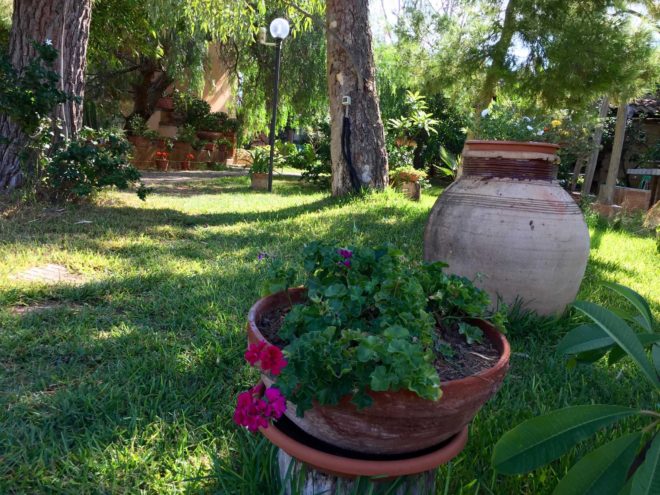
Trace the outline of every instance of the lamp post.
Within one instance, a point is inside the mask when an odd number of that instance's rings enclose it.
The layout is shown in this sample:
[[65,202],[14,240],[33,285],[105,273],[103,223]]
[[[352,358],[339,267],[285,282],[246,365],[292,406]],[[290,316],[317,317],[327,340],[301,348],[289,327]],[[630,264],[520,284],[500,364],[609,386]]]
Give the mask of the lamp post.
[[273,169],[274,153],[275,131],[276,122],[279,91],[280,64],[281,58],[281,45],[283,40],[288,36],[290,29],[289,22],[283,18],[276,18],[271,23],[269,28],[271,35],[275,40],[276,53],[275,54],[275,76],[273,100],[272,118],[271,120],[269,141],[270,147],[269,169],[268,182],[268,191],[272,193]]

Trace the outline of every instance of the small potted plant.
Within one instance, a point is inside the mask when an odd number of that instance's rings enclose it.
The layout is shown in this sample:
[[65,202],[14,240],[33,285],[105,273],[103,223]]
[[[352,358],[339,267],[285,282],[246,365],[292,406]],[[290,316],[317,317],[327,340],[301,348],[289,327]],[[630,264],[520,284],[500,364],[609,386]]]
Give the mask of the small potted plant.
[[427,175],[424,171],[416,169],[411,166],[404,166],[394,170],[390,173],[390,177],[392,185],[400,187],[404,194],[412,200],[419,201],[421,196],[421,181],[425,179]]
[[262,384],[239,396],[235,417],[236,422],[253,430],[267,427],[269,421],[284,415],[309,435],[338,447],[363,453],[394,454],[410,453],[437,445],[462,431],[486,401],[499,389],[508,368],[510,349],[503,334],[505,315],[503,311],[492,311],[489,297],[465,278],[444,274],[445,263],[412,263],[395,247],[388,245],[373,249],[366,247],[341,247],[314,242],[304,247],[305,288],[289,289],[296,285],[296,271],[281,260],[259,254],[271,271],[266,283],[266,292],[275,292],[260,300],[251,309],[248,318],[248,349],[244,358],[262,371]]
[[165,151],[157,151],[155,155],[155,159],[157,170],[164,172],[168,170],[169,160],[169,152]]
[[258,147],[250,151],[252,162],[249,170],[249,174],[251,178],[251,187],[255,190],[268,190],[269,156],[267,149],[263,147]]
[[189,153],[185,156],[185,161],[184,159],[181,163],[181,170],[187,171],[191,170],[191,161],[195,158],[195,154]]

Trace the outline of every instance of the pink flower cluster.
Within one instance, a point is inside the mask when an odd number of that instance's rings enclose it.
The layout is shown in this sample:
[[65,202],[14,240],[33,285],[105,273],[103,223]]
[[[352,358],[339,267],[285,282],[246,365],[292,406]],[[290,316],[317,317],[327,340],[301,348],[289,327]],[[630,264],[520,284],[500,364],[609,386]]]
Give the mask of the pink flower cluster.
[[251,366],[255,366],[259,364],[262,371],[267,372],[274,376],[280,375],[282,369],[287,365],[287,361],[284,357],[282,351],[277,347],[262,341],[255,344],[250,344],[245,354],[245,358]]
[[266,390],[263,383],[260,383],[249,390],[239,394],[237,400],[237,406],[235,410],[233,418],[236,423],[241,426],[247,427],[249,431],[256,432],[260,428],[267,428],[269,423],[269,419],[279,419],[286,410],[286,401],[284,397],[278,389],[274,387],[270,387]]
[[351,259],[353,254],[351,250],[345,249],[338,249],[338,254],[345,260],[338,262],[338,265],[342,265],[348,268],[350,268],[351,264],[350,258]]
[[[241,392],[237,398],[237,404],[233,418],[238,425],[247,427],[249,431],[255,432],[260,428],[267,428],[271,419],[278,420],[286,410],[286,400],[277,387],[265,388],[264,383],[260,383],[247,391]],[[245,358],[251,366],[259,365],[262,371],[267,372],[274,376],[279,375],[287,363],[281,350],[275,346],[262,341],[255,344],[250,344],[245,354]]]

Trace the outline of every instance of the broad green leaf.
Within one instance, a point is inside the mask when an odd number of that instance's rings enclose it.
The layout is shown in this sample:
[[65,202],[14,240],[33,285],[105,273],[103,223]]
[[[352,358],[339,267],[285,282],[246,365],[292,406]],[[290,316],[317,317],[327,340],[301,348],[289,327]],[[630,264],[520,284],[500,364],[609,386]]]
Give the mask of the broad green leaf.
[[647,358],[641,343],[637,336],[627,324],[620,318],[608,310],[593,303],[582,301],[576,301],[573,305],[574,307],[588,316],[606,332],[610,335],[613,339],[640,367],[643,373],[646,375],[656,388],[660,388],[660,382],[656,371]]
[[[660,334],[636,334],[644,348],[656,342],[660,341]],[[608,364],[613,364],[617,362],[627,354],[617,345],[615,345],[610,352],[608,359]],[[656,364],[656,369],[660,374],[660,369],[658,368],[657,363],[654,357],[654,361]],[[653,349],[657,348],[659,346],[654,346]]]
[[626,298],[638,311],[644,320],[640,322],[648,332],[653,332],[653,316],[648,302],[637,292],[629,288],[619,284],[611,282],[606,282],[602,285],[616,292]]
[[551,412],[545,415],[529,419],[503,435],[495,446],[492,461],[493,468],[504,474],[515,474],[524,473],[546,464],[558,458],[576,444],[603,428],[621,419],[638,413],[638,410],[620,406],[606,405],[587,405],[569,407]]
[[652,358],[657,372],[660,373],[660,345],[655,344],[652,348]]
[[643,463],[634,474],[631,493],[638,495],[651,495],[660,493],[660,436],[657,433],[650,448],[647,452]]
[[389,390],[391,382],[391,378],[388,374],[386,368],[383,366],[378,366],[371,375],[371,389],[375,391],[385,391]]
[[616,439],[598,448],[587,454],[576,463],[556,487],[553,493],[555,495],[617,495],[626,482],[626,475],[637,451],[642,436],[641,432],[635,432]]
[[584,352],[611,346],[615,341],[608,335],[596,324],[585,324],[579,326],[567,333],[559,343],[557,349],[559,353],[566,354],[578,354]]

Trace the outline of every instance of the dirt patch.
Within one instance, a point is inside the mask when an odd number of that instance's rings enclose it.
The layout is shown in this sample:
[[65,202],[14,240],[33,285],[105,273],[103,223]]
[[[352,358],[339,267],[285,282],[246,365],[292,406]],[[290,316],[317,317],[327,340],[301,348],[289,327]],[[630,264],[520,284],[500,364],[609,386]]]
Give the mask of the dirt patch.
[[[483,342],[469,345],[464,336],[459,333],[458,325],[454,324],[449,328],[437,326],[436,331],[442,340],[448,344],[453,354],[451,358],[446,357],[440,353],[436,353],[436,360],[434,365],[442,382],[459,379],[471,376],[494,366],[500,357],[500,353],[487,338],[483,337]],[[290,308],[279,308],[273,311],[262,314],[257,323],[258,329],[269,342],[280,348],[284,348],[288,344],[277,335]]]
[[41,266],[33,267],[17,274],[11,277],[12,279],[27,282],[33,282],[51,284],[63,283],[76,284],[81,283],[84,279],[80,276],[69,272],[67,268],[61,265],[53,264],[48,264]]

